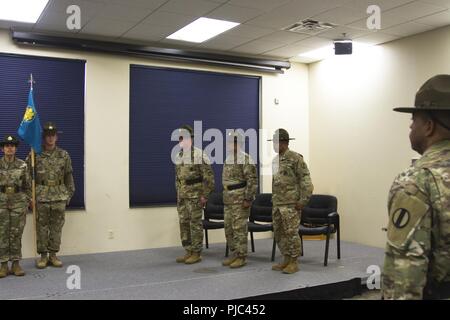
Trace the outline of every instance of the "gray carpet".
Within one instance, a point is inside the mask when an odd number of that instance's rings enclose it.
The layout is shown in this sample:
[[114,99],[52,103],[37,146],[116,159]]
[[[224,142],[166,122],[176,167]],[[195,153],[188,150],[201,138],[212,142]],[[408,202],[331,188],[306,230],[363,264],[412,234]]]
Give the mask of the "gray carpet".
[[[203,260],[200,264],[188,265],[175,263],[175,258],[183,253],[181,248],[177,247],[121,252],[68,256],[62,257],[65,266],[61,269],[51,268],[36,270],[33,259],[26,259],[22,263],[27,275],[21,278],[10,276],[0,280],[0,299],[159,299],[163,300],[174,299],[186,299],[190,300],[205,299],[235,299],[344,281],[356,278],[367,279],[366,269],[370,265],[382,266],[384,250],[347,242],[341,242],[341,260],[336,259],[335,240],[331,241],[328,267],[323,267],[324,241],[305,241],[304,245],[305,255],[300,260],[301,271],[293,275],[288,275],[272,271],[270,258],[272,243],[271,239],[255,240],[256,253],[249,253],[247,266],[239,269],[232,269],[220,266],[225,250],[225,244],[214,244],[202,252]],[[68,265],[78,265],[81,270],[81,290],[68,290],[66,284],[69,276],[66,272]],[[282,258],[277,250],[276,261]]]

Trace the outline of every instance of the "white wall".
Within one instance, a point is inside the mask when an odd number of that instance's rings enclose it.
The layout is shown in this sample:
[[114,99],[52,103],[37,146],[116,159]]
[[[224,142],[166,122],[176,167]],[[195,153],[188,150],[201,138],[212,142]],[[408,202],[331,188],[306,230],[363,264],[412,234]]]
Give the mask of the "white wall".
[[380,230],[387,224],[387,197],[390,186],[395,176],[410,164],[411,158],[418,155],[411,150],[408,137],[410,121],[410,115],[392,112],[394,106],[413,106],[415,91],[430,77],[437,74],[450,73],[450,26],[432,31],[371,48],[359,54],[345,57],[333,57],[309,66],[310,120],[310,159],[316,193],[335,194],[339,201],[339,211],[343,221],[342,225],[343,239],[381,247],[385,245],[385,233]]
[[[138,64],[234,73],[258,75],[262,76],[262,127],[273,130],[280,126],[289,130],[297,139],[292,146],[302,152],[307,160],[309,155],[308,100],[308,67],[302,64],[295,64],[283,75],[261,74],[233,69],[229,69],[190,64],[175,64],[130,57],[73,51],[41,49],[16,46],[10,39],[8,31],[0,29],[0,52],[82,59],[87,60],[86,69],[85,138],[86,211],[71,211],[66,214],[66,222],[63,233],[61,254],[76,254],[139,249],[172,246],[179,246],[178,219],[175,207],[139,209],[129,209],[128,189],[129,93],[129,64]],[[25,257],[33,256],[32,219],[29,215],[23,239],[23,253]],[[224,242],[223,230],[211,231],[210,242]],[[263,191],[270,192],[270,177],[265,177]],[[272,146],[264,141],[262,145],[264,155]],[[114,239],[108,239],[108,230],[113,230],[115,235]],[[273,102],[276,97],[281,101],[276,108]],[[261,236],[271,236],[267,234]]]

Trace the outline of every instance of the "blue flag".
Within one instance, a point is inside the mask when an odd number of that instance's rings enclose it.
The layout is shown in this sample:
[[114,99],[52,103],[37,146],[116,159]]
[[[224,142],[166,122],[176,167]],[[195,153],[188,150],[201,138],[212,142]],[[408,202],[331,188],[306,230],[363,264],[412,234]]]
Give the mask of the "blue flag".
[[25,112],[23,119],[18,129],[18,135],[28,144],[33,148],[36,153],[40,154],[42,146],[42,130],[38,114],[36,110],[34,105],[33,94],[33,90],[31,87],[30,90],[28,100],[28,105]]

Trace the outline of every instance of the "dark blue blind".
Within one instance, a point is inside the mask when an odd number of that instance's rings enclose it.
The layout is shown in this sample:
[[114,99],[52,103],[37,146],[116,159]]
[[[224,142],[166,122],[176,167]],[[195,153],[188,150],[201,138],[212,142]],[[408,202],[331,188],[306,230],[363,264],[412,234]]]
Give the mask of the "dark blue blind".
[[[34,86],[34,102],[41,121],[41,125],[48,121],[55,122],[60,132],[58,145],[69,152],[72,161],[76,191],[69,207],[74,208],[84,208],[84,104],[85,82],[85,61],[21,55],[0,54],[0,139],[9,134],[17,135],[17,129],[23,117],[27,104],[29,89],[28,81],[31,72],[35,81]],[[18,151],[18,157],[24,159],[31,149],[23,142]]]
[[[130,70],[130,157],[129,161],[130,183],[129,195],[130,199],[130,206],[139,206],[172,204],[176,202],[176,196],[174,176],[174,166],[171,161],[171,152],[176,142],[171,141],[171,132],[185,123],[193,126],[194,120],[202,120],[203,131],[214,127],[225,133],[226,129],[241,128],[245,130],[250,128],[259,129],[259,96],[260,78],[256,77],[176,69],[157,68],[135,65],[131,65]],[[213,165],[216,182],[216,190],[222,190],[221,180],[222,165]],[[211,142],[204,142],[204,147]]]

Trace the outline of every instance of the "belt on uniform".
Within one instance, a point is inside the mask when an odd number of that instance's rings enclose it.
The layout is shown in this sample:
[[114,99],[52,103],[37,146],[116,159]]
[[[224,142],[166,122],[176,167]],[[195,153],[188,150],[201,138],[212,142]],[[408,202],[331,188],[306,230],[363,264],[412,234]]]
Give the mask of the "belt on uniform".
[[202,177],[197,177],[199,178],[187,179],[185,181],[186,185],[191,185],[203,182],[203,181]]
[[442,282],[444,283],[439,283],[426,287],[424,291],[424,299],[449,299],[450,297],[450,282]]
[[22,191],[21,187],[17,186],[0,186],[0,191],[1,193],[10,194],[18,193]]
[[245,182],[247,181],[236,184],[225,186],[225,189],[229,191],[239,189],[241,189],[247,186],[247,182]]
[[61,180],[45,180],[37,182],[37,184],[47,186],[57,186],[63,184],[63,181]]

